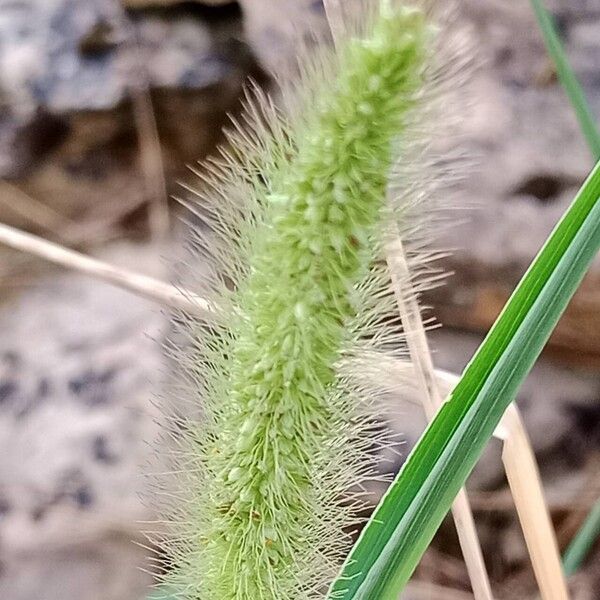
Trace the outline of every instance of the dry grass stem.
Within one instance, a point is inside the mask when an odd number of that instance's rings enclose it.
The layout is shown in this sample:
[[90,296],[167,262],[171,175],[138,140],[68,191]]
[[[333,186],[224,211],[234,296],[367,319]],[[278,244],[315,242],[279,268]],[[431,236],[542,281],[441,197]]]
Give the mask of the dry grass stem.
[[[410,283],[409,269],[402,243],[396,230],[387,249],[387,259],[394,292],[406,333],[408,347],[425,413],[428,420],[432,420],[443,401],[438,384],[424,325],[416,294],[412,289],[405,289]],[[452,513],[474,595],[477,600],[489,600],[493,598],[491,587],[468,498],[465,490],[461,488],[453,504]]]
[[171,285],[147,276],[120,268],[48,241],[4,224],[0,224],[0,242],[10,247],[39,257],[64,267],[70,268],[85,274],[89,275],[170,307],[179,308],[194,314],[205,316],[210,309],[209,302],[190,293],[183,292]]
[[105,210],[94,214],[82,222],[76,222],[61,235],[61,241],[70,247],[104,243],[119,237],[123,235],[119,226],[121,221],[136,210],[142,207],[147,203],[143,195],[125,199],[117,203],[111,203],[109,210]]
[[4,205],[16,215],[26,220],[32,224],[52,234],[56,235],[65,228],[73,224],[73,221],[57,212],[42,202],[33,198],[16,186],[6,181],[0,181],[0,203]]
[[167,236],[170,226],[167,192],[161,148],[157,125],[149,90],[146,86],[140,86],[132,89],[131,94],[135,121],[138,132],[140,151],[140,157],[146,192],[149,199],[149,224],[153,237],[161,239]]
[[[407,336],[408,347],[418,381],[426,415],[431,419],[442,402],[436,383],[434,369],[419,306],[414,290],[405,288],[410,285],[410,274],[399,232],[395,231],[388,252],[388,263],[396,297]],[[492,594],[488,576],[468,499],[465,491],[461,490],[455,500],[452,510],[457,531],[474,594],[477,600],[492,600]],[[325,0],[324,5],[334,42],[337,43],[345,29],[343,3],[339,0]]]
[[568,600],[569,596],[563,571],[556,537],[544,498],[543,491],[535,458],[527,434],[516,406],[510,405],[502,420],[506,435],[503,446],[502,457],[506,474],[513,497],[540,590],[542,600]]
[[[542,600],[568,600],[569,596],[562,567],[560,555],[553,526],[545,500],[536,460],[517,406],[513,404],[509,407],[495,432],[495,436],[503,441],[502,457],[505,471],[531,559]],[[439,381],[449,394],[458,381],[458,377],[442,371],[437,371]]]

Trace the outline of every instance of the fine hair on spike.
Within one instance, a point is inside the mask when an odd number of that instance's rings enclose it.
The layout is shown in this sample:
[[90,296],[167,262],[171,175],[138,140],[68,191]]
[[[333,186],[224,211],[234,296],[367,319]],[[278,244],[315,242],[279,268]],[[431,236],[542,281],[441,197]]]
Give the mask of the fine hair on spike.
[[196,172],[200,182],[182,201],[192,213],[186,259],[181,267],[182,286],[215,306],[215,320],[209,324],[183,310],[174,316],[174,333],[167,349],[174,362],[171,392],[165,403],[164,447],[169,447],[170,473],[159,478],[155,499],[168,531],[153,539],[166,557],[163,577],[171,596],[188,600],[306,600],[322,598],[347,554],[368,500],[366,483],[377,477],[378,455],[398,444],[383,428],[386,369],[381,365],[379,378],[359,375],[377,368],[377,357],[407,358],[406,345],[383,253],[392,221],[403,238],[415,294],[437,283],[439,273],[432,263],[440,255],[428,245],[438,221],[437,187],[454,172],[438,143],[451,122],[444,99],[463,66],[462,52],[447,32],[446,11],[434,8],[434,3],[356,0],[335,48],[326,43],[300,51],[297,69],[286,80],[280,78],[281,101],[277,104],[255,84],[248,87],[244,112],[226,133],[228,146]]

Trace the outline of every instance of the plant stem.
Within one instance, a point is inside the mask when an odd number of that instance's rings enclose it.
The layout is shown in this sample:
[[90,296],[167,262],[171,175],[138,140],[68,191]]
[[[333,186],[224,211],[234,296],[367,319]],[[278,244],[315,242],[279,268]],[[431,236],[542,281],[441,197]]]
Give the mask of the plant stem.
[[538,469],[529,439],[515,404],[509,406],[504,415],[502,422],[506,431],[502,454],[505,471],[517,510],[539,588],[543,600],[568,600],[569,596],[561,564],[559,551],[552,523],[544,497]]
[[543,4],[542,0],[530,0],[548,51],[555,65],[559,79],[572,105],[578,119],[582,132],[586,139],[591,152],[596,160],[600,159],[600,134],[596,125],[596,121],[579,82],[570,64],[563,46],[557,32],[551,16]]
[[[403,322],[410,356],[421,395],[423,407],[428,420],[432,420],[443,401],[438,385],[435,371],[417,297],[410,283],[410,274],[405,252],[397,227],[387,248],[387,259],[395,296]],[[463,487],[456,498],[452,508],[454,520],[474,595],[477,600],[488,600],[493,598],[492,591],[467,494]]]
[[173,286],[142,274],[126,270],[85,255],[39,237],[4,224],[0,223],[0,242],[15,249],[37,256],[54,263],[89,275],[170,307],[183,309],[193,314],[205,315],[211,309],[207,301],[194,295],[190,291],[185,293]]
[[574,574],[581,566],[595,542],[600,535],[600,498],[594,506],[580,529],[572,540],[564,554],[563,559],[563,567],[567,576]]
[[[417,298],[411,284],[410,273],[403,246],[397,227],[395,227],[387,251],[387,259],[396,298],[406,334],[409,352],[419,384],[424,409],[428,419],[431,420],[442,403],[442,398],[436,383],[433,363]],[[468,498],[465,491],[461,489],[453,505],[453,516],[467,568],[476,600],[493,600],[492,592]],[[324,5],[334,42],[336,44],[344,30],[344,19],[343,6],[341,0],[324,0]]]

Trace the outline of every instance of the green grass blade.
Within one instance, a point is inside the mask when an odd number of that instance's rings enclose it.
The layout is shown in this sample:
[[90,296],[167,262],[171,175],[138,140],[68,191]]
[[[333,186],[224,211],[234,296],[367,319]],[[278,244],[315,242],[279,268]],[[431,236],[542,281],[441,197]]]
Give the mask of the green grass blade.
[[584,561],[595,542],[600,536],[600,498],[593,507],[582,526],[573,539],[564,554],[563,563],[565,574],[569,576],[575,573],[580,567]]
[[548,51],[555,65],[559,79],[576,113],[582,131],[593,155],[596,160],[600,159],[600,134],[597,128],[595,119],[587,102],[583,91],[576,76],[573,71],[557,32],[552,18],[544,6],[542,0],[530,0]]
[[521,383],[533,365],[600,246],[600,163],[598,163],[564,216],[530,267],[467,368],[449,399],[429,426],[372,516],[347,560],[341,574],[331,587],[329,598],[345,600],[396,600],[449,509],[455,496],[479,458],[506,408],[514,398]]

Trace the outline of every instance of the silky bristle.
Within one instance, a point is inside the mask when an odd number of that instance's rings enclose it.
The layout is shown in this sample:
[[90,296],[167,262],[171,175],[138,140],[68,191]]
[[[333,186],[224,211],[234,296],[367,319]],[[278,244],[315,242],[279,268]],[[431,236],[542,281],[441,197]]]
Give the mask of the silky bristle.
[[379,393],[369,378],[355,376],[362,364],[373,370],[373,356],[405,357],[402,328],[382,254],[391,221],[405,240],[412,289],[420,290],[438,275],[430,265],[437,253],[427,250],[426,223],[433,212],[426,207],[436,178],[428,179],[427,154],[437,133],[427,125],[444,83],[439,27],[434,12],[420,3],[365,3],[364,14],[331,49],[323,47],[301,64],[292,81],[283,85],[281,110],[256,86],[248,94],[245,113],[228,133],[228,148],[197,173],[203,184],[186,202],[194,214],[184,286],[206,298],[216,307],[215,321],[208,325],[185,313],[176,318],[177,335],[169,348],[176,361],[170,420],[164,428],[173,450],[173,473],[162,487],[169,490],[161,511],[172,526],[166,541],[158,540],[167,555],[166,581],[177,596],[191,600],[294,600],[323,598],[349,548],[365,502],[363,482],[376,476],[377,451],[396,444],[381,428]]

